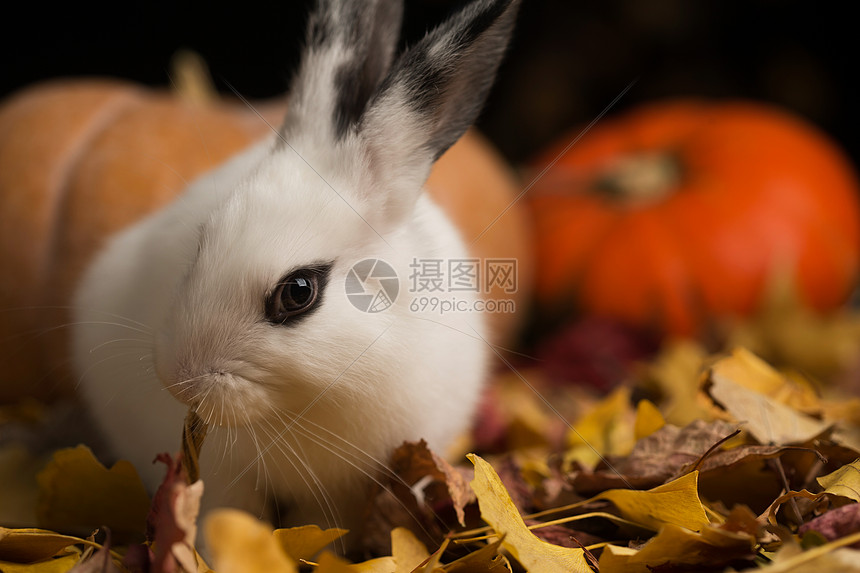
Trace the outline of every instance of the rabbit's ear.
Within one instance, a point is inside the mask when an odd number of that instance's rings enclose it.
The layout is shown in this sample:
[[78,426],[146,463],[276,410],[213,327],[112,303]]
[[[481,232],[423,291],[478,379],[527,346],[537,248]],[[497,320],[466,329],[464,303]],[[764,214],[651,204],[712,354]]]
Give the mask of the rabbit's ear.
[[297,73],[291,84],[288,114],[282,130],[289,138],[293,133],[315,134],[333,142],[340,140],[356,125],[365,110],[367,104],[388,71],[399,36],[403,11],[402,0],[319,0],[309,18],[306,44]]
[[358,134],[366,149],[372,172],[385,189],[384,208],[392,216],[410,209],[427,178],[433,163],[460,138],[477,117],[489,91],[509,41],[520,0],[478,0],[468,5],[399,56],[367,107],[358,127]]

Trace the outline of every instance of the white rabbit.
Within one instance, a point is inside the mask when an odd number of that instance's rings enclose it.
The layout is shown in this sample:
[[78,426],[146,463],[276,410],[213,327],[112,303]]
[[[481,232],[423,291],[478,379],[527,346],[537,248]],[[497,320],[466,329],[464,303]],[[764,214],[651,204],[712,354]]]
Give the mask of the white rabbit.
[[[190,185],[174,203],[111,239],[83,277],[75,296],[74,357],[82,395],[115,456],[133,461],[150,489],[157,487],[165,468],[151,464],[156,453],[178,451],[184,416],[190,406],[212,427],[201,455],[205,507],[231,505],[290,524],[355,525],[368,481],[401,441],[423,439],[440,452],[469,425],[484,382],[489,354],[483,316],[475,313],[424,313],[410,309],[409,282],[416,260],[455,260],[470,256],[458,231],[422,189],[432,165],[473,123],[490,87],[513,28],[518,0],[480,0],[469,5],[394,59],[402,12],[401,0],[321,0],[309,23],[307,45],[291,89],[287,118],[278,133]],[[399,293],[386,311],[368,312],[356,306],[354,293],[370,262],[350,276],[354,264],[371,259],[387,262],[399,278]],[[457,298],[472,303],[478,293],[460,292]]]

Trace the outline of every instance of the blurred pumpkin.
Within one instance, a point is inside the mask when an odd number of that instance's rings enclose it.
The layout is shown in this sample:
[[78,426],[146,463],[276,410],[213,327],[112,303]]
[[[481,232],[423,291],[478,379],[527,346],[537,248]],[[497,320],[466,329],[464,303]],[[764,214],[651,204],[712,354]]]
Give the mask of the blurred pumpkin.
[[[202,104],[119,81],[101,80],[66,80],[39,85],[13,96],[0,107],[0,348],[0,403],[24,396],[48,397],[68,394],[76,382],[68,376],[66,341],[67,307],[79,275],[107,237],[174,199],[188,182],[270,132],[270,125],[280,125],[285,108],[284,103],[262,102],[254,110],[237,102],[217,99]],[[488,231],[471,245],[475,257],[517,259],[519,267],[519,291],[513,295],[496,286],[486,297],[513,298],[521,309],[530,294],[530,228],[521,209],[511,209],[488,228],[520,190],[510,168],[481,136],[471,131],[439,160],[426,186],[462,229],[467,242]],[[518,314],[492,314],[496,342],[510,340],[517,328]]]
[[846,300],[857,280],[860,243],[860,213],[857,177],[842,151],[822,133],[799,118],[767,105],[748,102],[710,102],[686,100],[655,103],[598,124],[570,146],[580,132],[574,131],[536,160],[536,170],[552,165],[530,190],[530,205],[534,215],[537,255],[536,290],[541,308],[555,312],[569,307],[680,336],[700,333],[716,317],[748,315],[757,308],[773,274],[788,275],[804,303],[817,310],[832,309]]

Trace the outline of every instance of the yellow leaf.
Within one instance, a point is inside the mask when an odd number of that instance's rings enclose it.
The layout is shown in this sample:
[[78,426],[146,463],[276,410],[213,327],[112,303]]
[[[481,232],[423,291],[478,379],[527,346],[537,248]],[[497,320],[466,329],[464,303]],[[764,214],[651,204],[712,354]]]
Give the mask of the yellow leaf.
[[588,466],[593,466],[605,455],[628,455],[634,444],[633,428],[634,412],[630,402],[630,388],[621,387],[597,404],[586,414],[577,421],[567,435],[567,442],[569,449],[565,456],[569,460],[576,460]]
[[204,524],[205,537],[213,557],[214,570],[223,573],[292,573],[297,571],[297,567],[283,551],[273,535],[272,529],[245,512],[234,509],[218,509],[210,513]]
[[80,544],[98,547],[96,543],[76,537],[64,535],[40,529],[9,529],[0,527],[0,560],[11,562],[25,563],[45,560],[54,557],[73,553],[79,556],[79,552],[73,546]]
[[150,506],[150,500],[142,483],[134,468],[129,462],[121,461],[109,469],[96,460],[89,448],[80,446],[56,451],[52,460],[37,476],[39,487],[38,519],[41,526],[46,528],[67,531],[89,531],[102,526],[110,527],[115,541],[142,539]]
[[722,359],[714,365],[710,374],[711,385],[709,393],[736,421],[744,423],[744,428],[761,444],[793,444],[806,442],[816,437],[830,427],[829,422],[823,422],[802,413],[771,396],[780,394],[780,388],[788,384],[787,380],[768,365],[747,351],[738,348],[730,358]]
[[683,428],[697,419],[712,420],[713,416],[707,399],[703,399],[699,391],[701,375],[707,356],[705,349],[695,341],[679,340],[667,344],[661,351],[657,358],[646,369],[646,378],[654,385],[663,398],[660,403],[667,422]]
[[818,483],[823,487],[825,492],[849,498],[860,503],[860,458],[851,463],[845,465],[828,475],[817,478]]
[[498,534],[503,535],[502,546],[508,551],[531,573],[558,572],[576,573],[574,572],[591,573],[583,551],[577,548],[565,548],[551,544],[539,539],[528,529],[494,469],[485,461],[477,455],[469,454],[468,457],[475,466],[475,477],[471,485],[478,499],[481,516]]
[[637,404],[635,421],[634,426],[634,437],[637,441],[652,434],[662,428],[666,424],[665,420],[657,407],[650,400],[644,399]]
[[599,565],[601,573],[648,573],[657,566],[665,565],[682,566],[686,569],[695,566],[713,566],[716,561],[729,563],[734,558],[751,557],[756,542],[754,537],[747,534],[732,532],[710,526],[706,527],[701,534],[673,525],[665,525],[656,536],[647,542],[640,550],[611,546],[607,546],[600,558]]
[[442,567],[441,570],[446,573],[510,573],[511,569],[510,565],[505,556],[499,553],[502,539],[497,540],[482,547]]
[[808,380],[792,372],[785,374],[778,371],[758,356],[743,347],[737,347],[732,350],[731,355],[721,359],[712,365],[712,370],[746,388],[765,395],[777,402],[799,411],[808,412],[812,411],[817,412],[820,408],[820,402],[816,389],[810,384]]
[[66,573],[76,565],[80,558],[80,554],[72,554],[61,557],[27,564],[7,562],[0,560],[0,570],[4,573]]
[[332,528],[324,530],[314,524],[299,527],[280,529],[275,530],[273,535],[288,556],[297,561],[301,559],[311,560],[324,548],[347,533],[347,529]]
[[856,532],[826,544],[801,551],[797,544],[789,544],[775,554],[770,565],[758,570],[767,573],[819,573],[833,571],[837,571],[841,573],[860,573],[860,551],[845,547],[860,542],[860,532]]
[[673,481],[646,491],[619,489],[609,490],[596,496],[592,500],[602,499],[612,501],[624,518],[656,531],[665,524],[674,524],[697,532],[709,523],[706,513],[698,495],[697,486],[698,472],[693,472]]
[[[394,573],[396,568],[396,563],[394,557],[387,556],[368,560],[364,562],[349,565],[349,571],[355,573]],[[336,573],[341,570],[337,570],[332,569],[329,573]],[[318,573],[325,573],[327,572],[319,568]],[[323,558],[327,555],[323,553]],[[323,560],[321,559],[321,566]]]
[[[611,545],[606,545],[603,549],[599,561],[599,570],[603,573],[618,571],[624,573],[628,571],[629,561],[639,552],[635,549],[621,546]],[[637,571],[632,566],[630,568],[631,573]]]
[[401,527],[396,527],[391,533],[392,552],[396,565],[395,573],[409,573],[430,557],[430,554],[424,544],[416,538],[412,532],[405,528]]

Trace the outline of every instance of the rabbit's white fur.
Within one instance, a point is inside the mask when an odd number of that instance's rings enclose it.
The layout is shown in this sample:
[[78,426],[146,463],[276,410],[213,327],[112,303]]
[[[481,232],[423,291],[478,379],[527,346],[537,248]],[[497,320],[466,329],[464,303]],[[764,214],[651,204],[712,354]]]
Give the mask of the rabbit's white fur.
[[[452,31],[472,12],[498,11],[494,61],[470,62],[444,27],[426,37],[423,64],[398,63],[386,77],[396,34],[386,31],[380,40],[342,31],[356,11],[345,2],[323,3],[290,99],[290,111],[283,130],[195,182],[175,202],[112,239],[85,274],[76,293],[75,362],[81,376],[80,391],[115,455],[133,461],[151,490],[159,483],[165,469],[151,464],[156,453],[177,451],[186,410],[191,406],[214,428],[201,453],[205,506],[232,505],[263,515],[276,500],[290,523],[349,524],[355,519],[350,510],[363,495],[360,488],[401,441],[423,439],[440,451],[469,426],[482,386],[488,357],[484,321],[479,313],[420,313],[409,308],[413,293],[408,293],[413,261],[466,259],[470,256],[457,230],[421,188],[436,157],[463,132],[477,110],[450,120],[451,106],[480,106],[508,37],[514,9],[505,2],[486,1],[470,7],[446,25]],[[266,320],[263,301],[290,270],[331,264],[321,301],[302,319],[278,325]],[[401,290],[392,307],[378,314],[359,311],[347,299],[344,281],[351,266],[364,259],[381,259],[396,269]],[[338,117],[338,83],[355,58],[352,42],[382,59],[381,70],[370,70],[374,91]],[[416,103],[415,89],[429,63],[448,74],[449,95]],[[477,102],[460,102],[463,82],[450,68],[468,75],[483,66],[491,67]],[[370,18],[399,19],[399,3],[376,1]],[[466,49],[481,54],[480,43],[490,41],[479,30]],[[457,292],[457,299],[472,303],[479,293]]]

